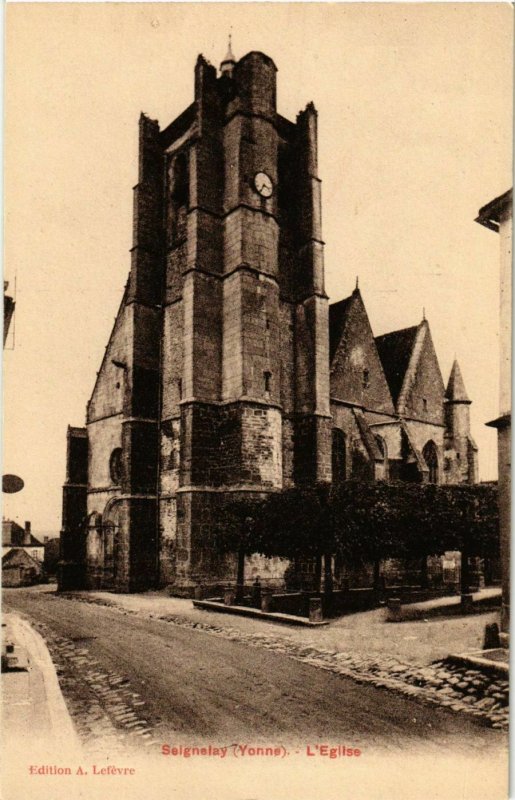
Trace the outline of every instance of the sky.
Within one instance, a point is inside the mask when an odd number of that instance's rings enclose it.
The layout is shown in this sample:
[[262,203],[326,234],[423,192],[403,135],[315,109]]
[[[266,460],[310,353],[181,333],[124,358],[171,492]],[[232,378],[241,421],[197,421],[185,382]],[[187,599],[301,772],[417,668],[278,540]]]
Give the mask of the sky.
[[67,424],[80,426],[129,272],[132,229],[132,188],[137,182],[138,117],[142,110],[165,126],[193,101],[193,69],[199,52],[218,67],[225,53],[230,29],[236,58],[258,49],[272,57],[278,69],[278,112],[291,119],[312,99],[319,113],[319,175],[322,180],[322,211],[327,291],[332,302],[351,294],[357,276],[375,335],[419,323],[425,310],[446,383],[456,355],[471,399],[472,432],[479,447],[480,479],[496,478],[496,432],[483,424],[498,415],[499,351],[499,236],[474,222],[480,207],[512,186],[512,7],[504,3],[416,4],[45,4],[7,4],[5,84],[5,192],[4,277],[16,291],[15,330],[9,337],[3,360],[3,472],[21,475],[26,487],[17,495],[4,495],[3,515],[21,522],[31,519],[34,532],[59,532]]

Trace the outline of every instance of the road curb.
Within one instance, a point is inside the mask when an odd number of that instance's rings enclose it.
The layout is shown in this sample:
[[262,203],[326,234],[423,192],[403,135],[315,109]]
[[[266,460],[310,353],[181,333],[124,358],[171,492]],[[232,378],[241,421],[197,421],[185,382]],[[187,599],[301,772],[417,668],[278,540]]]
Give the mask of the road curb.
[[275,612],[266,612],[258,609],[242,606],[233,605],[227,606],[219,602],[208,600],[193,600],[192,602],[194,607],[203,610],[261,619],[284,624],[294,625],[314,628],[328,626],[328,620],[314,622],[307,618],[294,615]]
[[24,619],[14,612],[9,612],[9,621],[12,627],[13,637],[28,651],[30,661],[40,670],[43,680],[47,708],[53,736],[52,748],[61,748],[69,754],[71,750],[80,755],[81,745],[60,688],[56,670],[44,640],[38,632]]

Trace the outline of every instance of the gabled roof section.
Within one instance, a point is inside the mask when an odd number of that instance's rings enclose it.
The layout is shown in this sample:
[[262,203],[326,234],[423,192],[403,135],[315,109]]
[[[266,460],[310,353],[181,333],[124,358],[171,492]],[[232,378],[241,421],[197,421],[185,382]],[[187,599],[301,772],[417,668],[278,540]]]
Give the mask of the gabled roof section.
[[451,371],[445,395],[446,400],[450,402],[456,402],[469,403],[471,402],[467,394],[458,361],[455,358]]
[[15,522],[11,520],[2,520],[2,546],[11,546],[17,543],[15,540],[17,536],[21,535],[22,539],[24,534],[24,529]]
[[509,189],[508,191],[491,201],[480,209],[478,216],[475,221],[493,231],[498,232],[502,219],[511,208],[512,204],[512,189]]
[[126,317],[127,301],[129,294],[129,278],[125,285],[123,295],[106,348],[103,355],[100,368],[97,373],[93,390],[87,405],[87,424],[98,416],[105,416],[109,413],[115,413],[119,411],[120,400],[115,398],[113,392],[101,392],[102,384],[113,370],[112,363],[117,362],[129,365],[131,358],[130,347],[127,343],[127,337],[123,337],[123,328],[129,324]]
[[375,341],[384,372],[394,403],[396,404],[402,389],[414,346],[419,326],[413,326],[376,337]]
[[13,535],[12,544],[21,547],[42,547],[45,545],[33,536],[31,532],[29,535],[29,539],[28,543],[25,543],[25,531],[22,531],[22,534],[15,537]]
[[390,377],[392,393],[396,399],[396,409],[397,413],[435,424],[443,425],[443,403],[445,389],[428,323],[425,318],[418,326],[391,333],[377,339],[378,349],[384,360],[385,374]]
[[330,361],[331,363],[341,338],[347,319],[353,296],[353,295],[329,306],[329,327],[330,349]]
[[31,567],[41,571],[41,564],[35,559],[23,548],[13,548],[4,555],[2,557],[2,568],[9,566],[9,567],[20,566]]
[[330,306],[330,397],[369,410],[392,414],[394,410],[391,396],[379,357],[368,317],[359,289],[356,288],[350,297]]
[[370,458],[378,461],[382,461],[383,457],[374,434],[370,428],[362,411],[353,409],[353,413],[359,429],[362,441]]

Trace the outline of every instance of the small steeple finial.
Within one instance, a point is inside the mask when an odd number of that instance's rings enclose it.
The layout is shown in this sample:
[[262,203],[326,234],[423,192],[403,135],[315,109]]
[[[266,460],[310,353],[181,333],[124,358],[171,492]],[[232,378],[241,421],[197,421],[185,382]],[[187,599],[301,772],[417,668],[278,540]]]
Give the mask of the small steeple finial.
[[356,276],[356,281],[355,290],[359,290],[359,276]]
[[228,48],[227,53],[225,57],[221,63],[221,73],[224,74],[231,75],[235,64],[236,64],[236,60],[232,51],[232,27],[229,32],[228,41]]
[[425,321],[426,321],[426,318],[425,307],[423,307],[422,312],[422,320]]

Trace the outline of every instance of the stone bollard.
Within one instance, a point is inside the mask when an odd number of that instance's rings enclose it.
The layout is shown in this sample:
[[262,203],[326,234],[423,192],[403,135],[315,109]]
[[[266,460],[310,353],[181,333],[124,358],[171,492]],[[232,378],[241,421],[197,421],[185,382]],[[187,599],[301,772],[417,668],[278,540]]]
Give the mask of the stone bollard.
[[312,597],[309,601],[309,618],[310,622],[319,622],[323,621],[322,604],[322,599],[318,597]]
[[257,577],[254,582],[251,589],[251,603],[253,607],[258,609],[261,608],[262,587],[259,578]]
[[234,589],[230,587],[225,589],[224,594],[224,604],[228,606],[233,605],[235,601],[235,598],[236,594]]
[[387,601],[386,608],[386,622],[402,622],[402,607],[400,598],[392,597]]
[[472,593],[467,593],[465,594],[461,594],[461,608],[462,612],[467,613],[471,613],[473,610],[473,597]]
[[494,622],[486,625],[485,630],[484,640],[483,647],[484,650],[500,648],[499,628],[498,624]]
[[263,590],[261,594],[261,610],[264,612],[273,612],[273,596],[271,591]]

